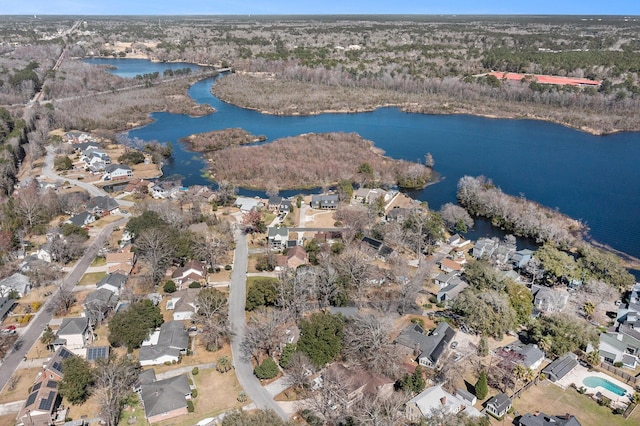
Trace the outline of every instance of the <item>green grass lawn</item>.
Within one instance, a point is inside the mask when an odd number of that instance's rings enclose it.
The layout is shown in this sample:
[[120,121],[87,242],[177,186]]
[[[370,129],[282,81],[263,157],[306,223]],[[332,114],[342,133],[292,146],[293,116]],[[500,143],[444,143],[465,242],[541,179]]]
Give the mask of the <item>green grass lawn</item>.
[[85,273],[79,282],[78,285],[82,286],[85,285],[89,285],[94,284],[101,280],[102,278],[106,277],[107,273],[105,272],[96,272],[92,273]]
[[92,267],[101,266],[107,265],[106,264],[106,258],[101,256],[97,256],[91,264]]
[[261,276],[250,276],[252,277],[247,277],[247,286],[254,283],[258,281],[270,281],[274,283],[278,283],[278,279],[273,277]]
[[541,383],[537,386],[533,386],[523,394],[521,398],[516,398],[512,406],[519,415],[541,411],[550,415],[561,415],[568,413],[576,416],[582,426],[628,426],[640,424],[640,410],[636,409],[628,419],[624,419],[621,415],[614,415],[610,409],[599,405],[589,397],[578,393],[575,389],[569,388],[565,390],[547,381]]

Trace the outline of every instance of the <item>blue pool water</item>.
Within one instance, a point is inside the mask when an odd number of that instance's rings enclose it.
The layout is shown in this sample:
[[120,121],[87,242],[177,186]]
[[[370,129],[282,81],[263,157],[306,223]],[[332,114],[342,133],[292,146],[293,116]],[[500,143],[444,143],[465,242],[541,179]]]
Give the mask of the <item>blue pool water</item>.
[[600,377],[591,376],[587,377],[583,380],[584,385],[588,387],[593,388],[600,386],[620,396],[624,396],[627,393],[626,390],[609,381],[605,379]]

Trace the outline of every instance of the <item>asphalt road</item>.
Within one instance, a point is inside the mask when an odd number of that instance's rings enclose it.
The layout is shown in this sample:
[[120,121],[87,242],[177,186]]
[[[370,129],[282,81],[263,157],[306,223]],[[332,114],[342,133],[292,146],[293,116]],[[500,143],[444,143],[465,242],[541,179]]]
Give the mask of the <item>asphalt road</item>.
[[[37,314],[31,321],[29,325],[24,332],[15,343],[14,347],[7,355],[0,366],[0,390],[2,390],[25,356],[41,334],[46,325],[50,322],[53,316],[53,309],[50,309],[51,297],[45,301],[43,306]],[[62,281],[62,285],[65,289],[72,290],[79,281],[96,256],[98,252],[104,245],[115,227],[120,226],[126,223],[127,219],[123,218],[106,226],[96,237],[94,241],[86,250],[82,257]]]
[[[92,196],[104,196],[108,195],[105,191],[90,183],[84,182],[78,180],[72,179],[56,174],[53,168],[55,154],[53,146],[47,146],[46,149],[47,152],[42,170],[43,175],[48,179],[66,181],[87,191]],[[122,206],[130,207],[134,205],[134,202],[116,199],[117,202]]]
[[234,262],[234,266],[231,277],[229,303],[229,316],[232,332],[231,346],[236,375],[240,384],[250,398],[258,408],[274,410],[283,420],[289,420],[288,416],[273,399],[266,389],[262,387],[253,373],[253,368],[250,361],[242,353],[241,346],[245,333],[245,319],[246,277],[248,258],[248,247],[246,239],[241,230],[237,229],[234,234],[236,244]]

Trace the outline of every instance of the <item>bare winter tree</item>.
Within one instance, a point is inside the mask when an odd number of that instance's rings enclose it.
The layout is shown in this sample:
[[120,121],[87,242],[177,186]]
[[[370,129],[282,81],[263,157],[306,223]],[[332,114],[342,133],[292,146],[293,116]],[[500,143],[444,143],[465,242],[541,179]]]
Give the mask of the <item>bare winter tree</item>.
[[287,385],[299,390],[302,390],[308,387],[311,374],[313,374],[315,370],[314,365],[307,355],[297,350],[292,356],[287,365],[285,379]]
[[441,207],[440,214],[448,228],[453,229],[458,232],[465,232],[469,229],[473,228],[474,221],[467,211],[464,208],[452,203],[447,203]]
[[165,232],[157,228],[152,228],[142,232],[140,236],[136,238],[135,245],[139,252],[140,257],[146,261],[151,269],[152,280],[155,285],[161,280],[173,256],[173,249],[170,244],[169,237]]
[[399,374],[398,368],[399,362],[399,357],[390,334],[393,329],[393,319],[389,316],[360,315],[347,322],[344,332],[344,344],[343,353],[349,361],[359,364],[365,370],[383,374],[392,378],[397,378]]
[[409,424],[407,420],[404,416],[404,403],[411,397],[403,392],[394,392],[386,396],[378,395],[365,395],[351,410],[351,416],[355,419],[357,424],[365,426],[403,426]]
[[36,225],[41,223],[45,215],[45,208],[41,198],[41,192],[34,180],[31,184],[21,189],[17,196],[14,199],[14,206],[17,213],[27,227],[30,229]]
[[332,262],[336,270],[337,274],[347,281],[357,303],[361,305],[366,301],[365,297],[371,275],[371,268],[370,261],[373,257],[372,249],[357,244],[349,244],[340,255],[332,258]]
[[54,311],[55,312],[62,315],[66,314],[76,301],[75,296],[72,291],[65,288],[62,283],[58,283],[56,292],[54,294],[51,299],[51,306]]
[[203,325],[203,337],[206,349],[211,351],[216,350],[221,347],[223,343],[229,336],[229,330],[227,324],[227,309],[228,303],[226,295],[220,291],[214,288],[205,288],[199,292],[197,298],[198,308],[197,313],[199,322]]
[[243,355],[249,358],[253,356],[259,364],[263,353],[267,357],[273,356],[275,352],[279,347],[285,335],[285,325],[284,320],[280,312],[273,309],[258,308],[252,313],[252,317],[248,323],[244,341],[242,343]]
[[322,376],[322,386],[309,392],[308,398],[302,401],[302,408],[310,409],[321,418],[324,424],[331,425],[337,424],[337,422],[348,414],[345,403],[348,399],[347,394],[347,390],[349,387],[349,379],[347,378],[337,370],[332,370],[326,369]]
[[100,359],[96,361],[95,378],[95,392],[100,408],[101,416],[107,426],[117,426],[122,408],[126,400],[132,393],[132,387],[138,377],[140,366],[136,361],[131,361],[127,356],[119,357],[112,356],[107,359]]

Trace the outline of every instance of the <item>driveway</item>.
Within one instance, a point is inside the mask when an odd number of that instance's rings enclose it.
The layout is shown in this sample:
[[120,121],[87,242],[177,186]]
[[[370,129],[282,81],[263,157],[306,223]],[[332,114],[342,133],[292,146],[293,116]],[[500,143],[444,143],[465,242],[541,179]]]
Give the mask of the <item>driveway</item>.
[[[0,366],[0,390],[2,390],[25,356],[41,334],[46,325],[52,320],[53,314],[53,309],[51,309],[51,298],[49,298],[18,339],[11,350],[6,356]],[[115,227],[124,225],[128,219],[124,218],[107,225],[86,250],[83,256],[73,267],[63,280],[61,285],[68,290],[72,290],[79,281],[96,256],[98,252],[104,245]]]
[[234,362],[236,375],[240,384],[257,408],[274,410],[283,420],[288,420],[289,417],[273,399],[267,390],[261,386],[254,374],[251,362],[242,354],[241,345],[245,335],[246,319],[245,314],[246,280],[248,249],[246,238],[240,229],[235,229],[234,234],[236,245],[234,256],[234,266],[231,277],[229,301],[229,317],[232,333],[231,349]]

